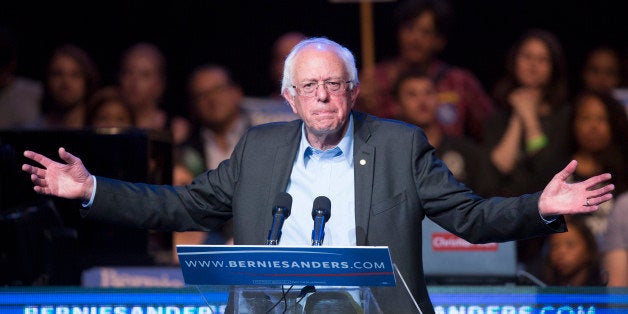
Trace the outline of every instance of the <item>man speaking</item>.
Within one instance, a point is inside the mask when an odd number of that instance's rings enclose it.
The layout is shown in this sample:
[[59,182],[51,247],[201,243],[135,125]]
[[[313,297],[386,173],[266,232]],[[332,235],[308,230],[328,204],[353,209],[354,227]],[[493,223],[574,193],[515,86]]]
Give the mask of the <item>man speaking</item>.
[[264,245],[273,217],[268,213],[278,192],[288,192],[293,198],[291,216],[285,220],[279,245],[311,245],[312,202],[318,195],[330,198],[334,216],[325,226],[325,245],[389,246],[393,260],[403,276],[414,299],[408,297],[403,286],[374,288],[373,293],[384,312],[433,313],[423,276],[421,250],[421,222],[426,216],[446,229],[472,243],[499,242],[566,231],[563,215],[596,211],[600,204],[611,199],[612,183],[595,187],[611,178],[610,174],[599,175],[579,183],[570,184],[565,181],[577,166],[574,160],[550,181],[543,191],[514,198],[482,198],[455,180],[443,163],[438,160],[421,129],[401,122],[380,119],[352,110],[359,92],[359,84],[354,57],[348,49],[326,38],[311,38],[299,43],[286,58],[281,92],[300,120],[251,127],[241,139],[230,158],[213,170],[200,175],[188,186],[178,187],[128,183],[91,175],[78,158],[61,148],[58,155],[66,163],[58,163],[32,151],[25,151],[25,156],[44,166],[23,165],[22,169],[30,174],[36,192],[84,201],[82,214],[91,218],[138,227],[175,230],[211,230],[233,217],[235,244]]

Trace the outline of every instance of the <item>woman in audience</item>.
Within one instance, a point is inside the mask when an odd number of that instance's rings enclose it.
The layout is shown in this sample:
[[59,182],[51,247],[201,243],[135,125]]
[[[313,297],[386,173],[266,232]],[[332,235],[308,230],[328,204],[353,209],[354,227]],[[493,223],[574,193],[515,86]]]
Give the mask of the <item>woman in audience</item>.
[[494,193],[502,195],[516,195],[539,190],[543,184],[551,179],[551,174],[561,169],[568,159],[567,141],[568,135],[569,108],[566,104],[567,96],[567,83],[562,49],[555,35],[543,30],[530,30],[515,43],[507,57],[506,74],[497,84],[495,90],[495,98],[501,108],[497,113],[487,120],[484,137],[485,143],[490,154],[490,160],[498,176]]
[[[506,75],[496,84],[494,95],[499,107],[498,111],[486,121],[483,140],[490,161],[486,177],[491,182],[490,195],[515,195],[537,191],[542,188],[544,183],[551,179],[551,175],[563,167],[569,160],[568,144],[570,111],[566,104],[567,96],[567,83],[564,59],[561,46],[557,38],[550,32],[534,29],[523,34],[510,50],[506,60]],[[538,253],[543,246],[544,237],[517,241],[518,264],[526,271],[537,277],[541,275],[542,264],[538,257]]]
[[106,87],[95,93],[95,94],[90,102],[86,115],[86,125],[99,128],[110,128],[115,127],[124,128],[133,127],[135,124],[135,116],[133,111],[129,105],[124,102],[117,88],[113,87]]
[[620,84],[622,80],[621,71],[621,60],[616,50],[608,46],[600,46],[591,50],[587,55],[582,71],[582,77],[583,89],[603,93],[612,93]]
[[548,237],[549,250],[546,259],[544,282],[549,285],[554,286],[600,286],[605,284],[605,280],[600,267],[600,256],[596,242],[593,235],[583,221],[577,217],[571,217],[567,222],[568,232],[554,234]]
[[[609,94],[590,92],[582,93],[575,98],[571,123],[571,129],[573,133],[571,146],[572,158],[578,161],[578,165],[571,179],[573,181],[581,181],[589,176],[606,172],[613,174],[612,182],[615,186],[615,193],[620,194],[628,189],[627,173],[628,169],[628,119],[621,104]],[[606,230],[608,223],[608,216],[611,210],[612,202],[604,203],[595,214],[586,215],[584,218],[588,226],[599,241]]]

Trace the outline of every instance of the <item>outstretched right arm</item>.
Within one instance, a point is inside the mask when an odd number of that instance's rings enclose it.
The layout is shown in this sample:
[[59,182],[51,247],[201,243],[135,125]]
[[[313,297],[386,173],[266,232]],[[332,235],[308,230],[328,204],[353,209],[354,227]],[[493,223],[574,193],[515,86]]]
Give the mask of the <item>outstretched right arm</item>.
[[31,151],[25,151],[24,156],[40,164],[42,167],[35,166],[27,164],[22,165],[22,170],[30,174],[30,178],[34,185],[34,189],[37,193],[55,196],[70,199],[79,199],[86,203],[90,200],[94,187],[94,178],[84,166],[81,160],[61,147],[58,152],[60,157],[65,163],[60,163],[52,160],[38,153]]
[[[63,162],[57,162],[34,151],[25,151],[23,155],[41,165],[24,164],[21,169],[29,174],[37,193],[69,199],[80,199],[86,207],[88,203],[90,208],[80,211],[83,217],[89,216],[101,221],[135,227],[178,231],[193,230],[205,231],[216,227],[231,218],[231,197],[234,180],[227,166],[219,168],[223,170],[213,175],[216,184],[212,184],[208,172],[196,178],[194,183],[187,186],[176,187],[165,185],[161,186],[139,183],[131,183],[103,177],[98,178],[98,192],[96,192],[96,179],[88,171],[81,160],[68,152],[63,148],[59,148],[59,155]],[[90,204],[93,194],[94,202]]]

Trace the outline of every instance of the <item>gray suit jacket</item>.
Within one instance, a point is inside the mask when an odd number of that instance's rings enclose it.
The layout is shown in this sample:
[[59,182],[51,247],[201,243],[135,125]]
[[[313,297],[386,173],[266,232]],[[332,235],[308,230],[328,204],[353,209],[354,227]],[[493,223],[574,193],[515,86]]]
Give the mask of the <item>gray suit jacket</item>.
[[[497,198],[483,199],[455,180],[443,163],[435,157],[434,151],[420,128],[396,121],[380,119],[353,111],[355,131],[354,144],[356,235],[358,246],[388,246],[394,263],[398,266],[412,295],[425,313],[433,312],[423,276],[421,250],[421,222],[426,216],[451,232],[473,243],[499,242],[547,234],[566,230],[562,217],[547,225],[538,214],[538,201],[540,193],[513,198]],[[276,193],[286,190],[301,135],[301,119],[290,122],[267,124],[251,128],[242,138],[229,160],[224,161],[217,169],[198,176],[191,185],[183,187],[159,186],[126,183],[99,177],[93,206],[83,214],[98,219],[147,228],[175,230],[211,230],[233,217],[235,244],[264,244],[272,221],[271,210]],[[386,312],[416,312],[403,285],[399,282],[395,288],[373,288],[376,298]]]

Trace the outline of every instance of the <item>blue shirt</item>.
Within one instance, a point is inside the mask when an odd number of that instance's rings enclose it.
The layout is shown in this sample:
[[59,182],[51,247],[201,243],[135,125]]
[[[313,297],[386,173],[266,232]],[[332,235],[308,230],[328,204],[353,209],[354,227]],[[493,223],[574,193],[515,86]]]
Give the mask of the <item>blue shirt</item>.
[[311,147],[306,137],[305,127],[302,125],[302,134],[299,147],[286,192],[292,196],[293,200],[291,215],[285,220],[279,245],[286,246],[310,246],[313,227],[313,221],[311,213],[314,199],[319,196],[327,196],[331,201],[331,216],[324,229],[324,246],[356,246],[356,240],[353,153],[354,130],[353,117],[351,116],[347,130],[341,141],[336,147],[323,151]]

